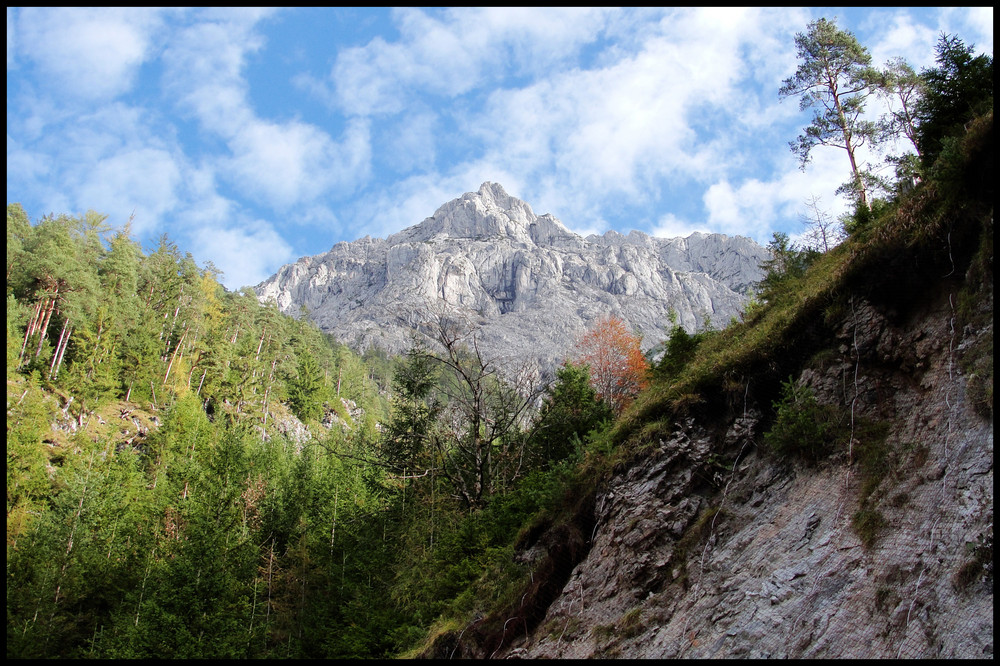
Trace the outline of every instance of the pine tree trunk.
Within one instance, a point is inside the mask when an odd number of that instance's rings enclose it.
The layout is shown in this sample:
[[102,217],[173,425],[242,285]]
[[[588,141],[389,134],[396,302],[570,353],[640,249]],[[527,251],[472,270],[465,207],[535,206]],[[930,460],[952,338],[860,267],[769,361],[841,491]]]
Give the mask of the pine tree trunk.
[[188,331],[186,326],[183,335],[176,345],[167,368],[163,382],[164,387],[165,386],[173,365],[182,346]]
[[57,377],[72,331],[68,318],[64,323],[64,325],[50,369],[50,379],[53,380]]
[[39,343],[35,353],[36,359],[41,353],[47,329],[58,299],[58,286],[56,291],[49,303],[45,317],[45,319],[39,330]]
[[261,350],[263,346],[265,338],[266,332],[266,326],[262,332],[262,333],[257,349],[255,357],[255,361],[259,361]]
[[45,300],[41,300],[36,303],[35,312],[29,322],[29,324],[26,329],[25,335],[19,357],[19,366],[23,361],[24,354],[26,350],[28,341],[35,331],[38,326],[39,319],[43,308],[43,304],[47,304],[47,299]]

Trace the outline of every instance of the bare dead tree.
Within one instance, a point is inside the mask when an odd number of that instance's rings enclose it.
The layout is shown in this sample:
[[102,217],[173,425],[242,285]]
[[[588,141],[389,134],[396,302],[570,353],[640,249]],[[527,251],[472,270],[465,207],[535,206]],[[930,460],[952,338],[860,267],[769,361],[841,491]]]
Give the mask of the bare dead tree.
[[803,237],[809,247],[825,253],[841,242],[845,236],[843,225],[839,220],[834,218],[827,212],[819,208],[820,197],[814,196],[805,202],[809,211],[809,215],[801,215],[800,218],[806,227],[806,231]]
[[524,453],[527,439],[524,434],[532,407],[536,404],[543,389],[536,370],[527,362],[512,362],[499,357],[486,357],[477,330],[469,322],[438,312],[423,329],[440,345],[440,351],[422,350],[429,360],[442,367],[439,390],[447,404],[439,417],[431,442],[443,473],[464,503],[471,508],[482,506],[490,496],[506,488],[523,474]]

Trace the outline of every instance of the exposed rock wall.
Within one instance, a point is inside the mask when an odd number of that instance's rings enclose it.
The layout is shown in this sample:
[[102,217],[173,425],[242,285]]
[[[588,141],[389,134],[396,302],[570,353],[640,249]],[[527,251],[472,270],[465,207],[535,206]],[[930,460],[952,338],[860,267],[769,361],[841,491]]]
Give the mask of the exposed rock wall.
[[384,239],[365,239],[337,244],[326,254],[300,259],[255,288],[261,301],[275,301],[282,311],[297,316],[303,306],[322,329],[361,349],[373,345],[394,353],[408,350],[418,326],[440,312],[469,321],[488,356],[525,356],[547,369],[562,361],[589,325],[603,316],[619,315],[641,334],[647,349],[664,339],[672,310],[681,325],[692,331],[708,322],[723,326],[744,307],[748,287],[762,277],[759,265],[767,257],[766,250],[747,238],[693,233],[689,238],[657,239],[635,231],[625,236],[612,231],[602,236],[578,237],[550,215],[535,215],[528,204],[509,195],[498,184],[484,183],[480,190],[445,204],[423,222]]
[[[648,658],[772,657],[791,658],[993,658],[993,585],[982,582],[983,564],[976,548],[988,542],[992,565],[993,481],[993,423],[971,408],[957,358],[963,349],[993,330],[954,331],[953,293],[938,297],[933,306],[896,322],[893,313],[864,302],[854,302],[833,342],[835,351],[804,369],[797,381],[814,389],[819,400],[851,411],[855,418],[888,422],[887,467],[880,478],[866,480],[850,448],[813,467],[781,461],[763,451],[761,416],[751,405],[729,425],[692,420],[677,424],[673,435],[594,495],[591,542],[534,630],[510,630],[492,644],[459,646],[469,656],[576,658],[599,657]],[[885,522],[872,544],[864,545],[852,523],[864,496]],[[521,556],[544,560],[546,535]]]

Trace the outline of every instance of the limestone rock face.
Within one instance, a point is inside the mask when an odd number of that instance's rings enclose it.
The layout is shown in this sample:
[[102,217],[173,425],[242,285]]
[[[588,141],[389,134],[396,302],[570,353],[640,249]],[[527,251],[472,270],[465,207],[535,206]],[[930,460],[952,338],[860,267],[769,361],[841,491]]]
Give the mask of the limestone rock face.
[[409,349],[420,325],[437,313],[463,319],[475,330],[483,349],[493,357],[517,357],[549,370],[567,357],[577,339],[600,317],[618,315],[642,336],[646,350],[665,339],[671,310],[686,329],[725,325],[746,304],[748,288],[763,276],[759,266],[767,257],[767,250],[748,238],[695,233],[686,238],[660,239],[635,231],[626,236],[613,231],[584,238],[572,232],[552,215],[536,215],[528,204],[506,193],[498,183],[484,183],[480,189],[445,204],[422,222],[384,239],[368,238],[336,244],[328,253],[298,260],[255,288],[261,302],[274,301],[282,311],[298,317],[303,305],[320,328],[360,350],[373,345],[395,354]]
[[[725,417],[715,411],[678,420],[670,432],[579,500],[574,518],[522,541],[514,558],[536,570],[557,572],[556,590],[542,594],[529,587],[521,602],[490,618],[479,619],[434,643],[424,656],[469,658],[782,659],[993,659],[993,421],[977,410],[958,360],[963,352],[993,339],[993,322],[956,332],[950,293],[942,293],[927,305],[901,316],[891,307],[858,299],[828,341],[836,350],[803,367],[796,383],[812,389],[820,402],[885,428],[877,475],[867,477],[860,462],[860,439],[814,466],[769,453],[764,439],[768,407],[751,403]],[[863,516],[877,516],[873,537],[865,543],[857,526]],[[567,534],[578,536],[574,551],[566,551]]]

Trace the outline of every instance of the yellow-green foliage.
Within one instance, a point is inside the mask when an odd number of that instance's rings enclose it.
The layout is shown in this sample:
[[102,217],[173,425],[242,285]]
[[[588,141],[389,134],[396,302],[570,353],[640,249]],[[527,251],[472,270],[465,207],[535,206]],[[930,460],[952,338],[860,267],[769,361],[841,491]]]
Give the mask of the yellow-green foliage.
[[645,626],[642,620],[642,608],[633,608],[622,616],[618,623],[618,630],[620,635],[625,638],[631,638],[636,636],[641,633]]
[[992,418],[993,412],[993,334],[991,330],[982,335],[971,347],[964,352],[960,361],[967,378],[967,393],[969,401],[980,414],[988,418]]

